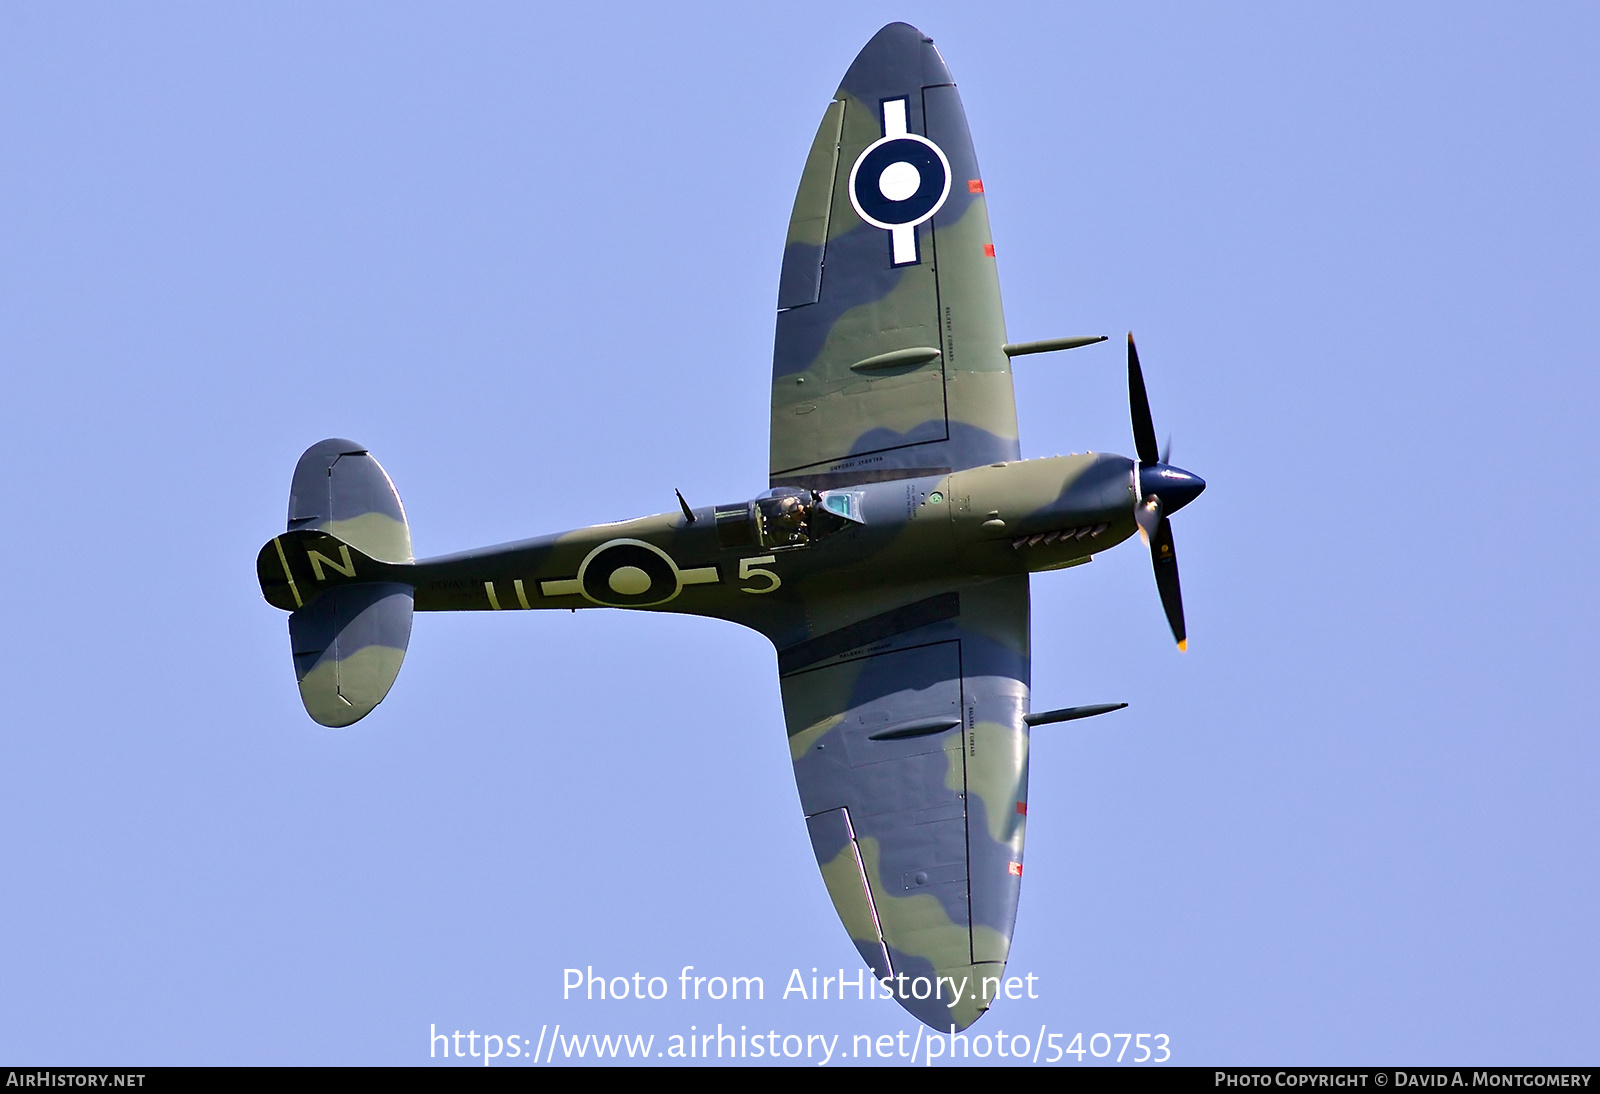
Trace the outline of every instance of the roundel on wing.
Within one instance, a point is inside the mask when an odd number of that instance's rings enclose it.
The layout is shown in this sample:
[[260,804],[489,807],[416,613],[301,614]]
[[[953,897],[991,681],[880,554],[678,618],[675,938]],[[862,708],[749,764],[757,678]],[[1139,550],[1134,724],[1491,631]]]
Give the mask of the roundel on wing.
[[863,152],[852,169],[849,190],[852,202],[858,214],[875,227],[890,229],[920,224],[937,212],[947,198],[950,185],[950,170],[943,152],[929,140],[914,134],[882,138]]
[[619,540],[600,546],[587,557],[580,568],[578,578],[583,595],[594,603],[618,607],[644,607],[663,603],[676,597],[681,588],[678,570],[671,558],[658,548],[637,540]]

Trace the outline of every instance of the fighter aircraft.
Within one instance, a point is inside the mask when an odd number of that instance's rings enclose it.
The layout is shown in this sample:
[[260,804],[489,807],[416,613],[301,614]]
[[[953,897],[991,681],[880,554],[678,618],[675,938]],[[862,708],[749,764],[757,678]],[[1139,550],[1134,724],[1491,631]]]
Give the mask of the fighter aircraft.
[[1186,640],[1170,517],[1206,485],[1160,453],[1132,335],[1126,348],[1135,458],[1096,453],[1021,460],[1010,358],[1104,341],[1084,337],[1008,343],[983,185],[957,88],[939,51],[916,27],[887,25],[859,53],[825,111],[800,177],[780,273],[772,383],[769,490],[746,499],[660,514],[430,559],[414,560],[406,515],[388,475],[362,445],[336,438],[311,446],[294,469],[286,532],[267,542],[256,563],[266,601],[287,611],[295,672],[306,711],[321,725],[348,726],[371,712],[391,689],[409,641],[413,611],[515,611],[604,607],[697,614],[745,625],[772,640],[799,801],[828,894],[866,964],[909,1012],[935,1028],[967,1028],[996,998],[1008,955],[1023,870],[1030,727],[1107,712],[1125,703],[1030,711],[1029,574],[1073,567],[1139,532],[1150,546],[1160,598],[1180,649]]

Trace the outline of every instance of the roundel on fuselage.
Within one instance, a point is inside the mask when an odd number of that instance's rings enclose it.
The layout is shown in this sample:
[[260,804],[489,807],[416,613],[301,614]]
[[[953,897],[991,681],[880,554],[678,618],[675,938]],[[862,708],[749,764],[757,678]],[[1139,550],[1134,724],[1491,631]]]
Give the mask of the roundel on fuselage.
[[619,540],[600,546],[587,557],[580,568],[578,578],[583,596],[596,603],[616,607],[646,607],[670,601],[678,595],[681,587],[678,570],[672,560],[660,549],[641,541]]

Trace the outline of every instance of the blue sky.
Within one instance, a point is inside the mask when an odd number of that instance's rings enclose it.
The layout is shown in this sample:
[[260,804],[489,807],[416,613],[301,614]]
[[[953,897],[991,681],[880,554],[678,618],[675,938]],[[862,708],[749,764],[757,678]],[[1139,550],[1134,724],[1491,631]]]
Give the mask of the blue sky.
[[[1166,1033],[1175,1063],[1592,1063],[1599,961],[1591,491],[1581,470],[1596,436],[1597,14],[1587,5],[850,5],[783,6],[11,6],[0,13],[0,417],[6,500],[0,822],[0,1059],[30,1063],[427,1063],[429,1031],[684,1034],[690,1027],[873,1036],[916,1027],[894,1004],[778,999],[791,971],[860,967],[816,874],[786,757],[773,651],[759,636],[705,620],[614,613],[418,616],[405,669],[385,705],[352,730],[318,728],[298,706],[282,618],[255,589],[254,552],[281,524],[294,459],[323,436],[356,437],[384,462],[405,501],[420,555],[603,521],[748,496],[764,487],[773,294],[793,190],[818,117],[852,56],[882,23],[905,18],[934,36],[959,82],[984,171],[1011,338],[1107,333],[1112,344],[1017,363],[1024,455],[1131,450],[1119,333],[1137,332],[1158,429],[1211,488],[1175,521],[1192,642],[1174,652],[1138,545],[1034,582],[1034,706],[1128,700],[1128,711],[1034,735],[1027,871],[1010,970],[1037,976],[1039,998],[999,1004],[972,1032]],[[769,998],[759,1003],[562,1001],[564,968],[675,979],[686,964],[702,975],[762,975]]]

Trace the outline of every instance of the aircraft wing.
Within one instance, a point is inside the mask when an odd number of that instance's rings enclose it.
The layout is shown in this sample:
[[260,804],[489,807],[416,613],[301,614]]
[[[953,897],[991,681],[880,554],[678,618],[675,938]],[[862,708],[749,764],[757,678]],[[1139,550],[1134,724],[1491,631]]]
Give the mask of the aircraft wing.
[[1007,958],[1021,880],[1028,769],[1029,595],[1026,575],[938,591],[779,650],[781,688],[791,754],[811,841],[830,896],[850,936],[878,978],[894,977],[905,1007],[936,1028],[969,1026],[992,1001]]
[[773,374],[770,485],[822,489],[953,470],[1019,458],[1015,406],[995,261],[982,183],[961,101],[944,60],[919,30],[902,23],[882,29],[856,58],[824,115],[803,172],[792,215],[781,273]]

